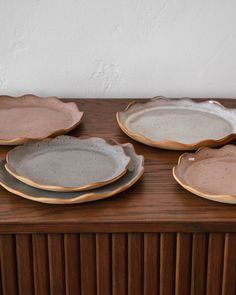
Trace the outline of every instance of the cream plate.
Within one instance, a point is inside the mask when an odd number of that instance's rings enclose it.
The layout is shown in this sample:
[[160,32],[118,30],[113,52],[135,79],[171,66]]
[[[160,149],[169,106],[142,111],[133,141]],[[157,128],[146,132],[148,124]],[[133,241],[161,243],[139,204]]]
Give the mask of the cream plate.
[[173,170],[173,176],[179,184],[189,191],[197,195],[207,199],[219,202],[232,204],[236,204],[236,146],[232,145],[227,145],[219,149],[203,148],[195,153],[184,153],[179,159],[178,165]]
[[125,111],[117,113],[117,120],[120,127],[128,136],[138,141],[154,147],[176,150],[187,150],[196,149],[202,146],[215,146],[227,143],[236,137],[236,110],[227,108],[215,101],[208,100],[200,103],[190,99],[169,99],[162,97],[158,97],[145,102],[134,102],[129,105]]
[[43,139],[47,137],[66,133],[79,125],[83,115],[79,110],[76,104],[71,102],[65,103],[54,97],[42,98],[32,95],[25,95],[20,97],[0,96],[0,145],[14,145],[23,143],[33,139]]
[[143,174],[144,170],[144,160],[143,156],[137,155],[132,145],[130,144],[124,144],[123,147],[126,153],[131,159],[129,166],[125,175],[116,181],[105,186],[92,190],[80,192],[56,192],[43,190],[29,186],[20,181],[16,179],[7,172],[4,167],[5,163],[6,163],[4,159],[0,159],[0,184],[7,190],[11,192],[24,198],[39,202],[45,203],[60,204],[67,204],[80,203],[98,200],[112,196],[121,192],[127,189],[136,183],[140,179]]
[[18,179],[27,184],[38,188],[55,191],[76,191],[90,189],[102,186],[110,183],[116,180],[125,174],[131,158],[126,155],[122,146],[109,141],[105,141],[104,139],[95,137],[84,139],[80,139],[69,136],[58,136],[58,137],[37,142],[26,143],[24,146],[20,146],[13,149],[7,154],[7,161],[6,168],[8,172]]

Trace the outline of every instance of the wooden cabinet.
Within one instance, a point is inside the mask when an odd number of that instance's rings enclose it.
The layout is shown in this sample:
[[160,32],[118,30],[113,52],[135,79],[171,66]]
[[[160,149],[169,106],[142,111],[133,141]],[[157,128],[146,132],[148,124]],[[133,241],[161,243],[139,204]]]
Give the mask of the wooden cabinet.
[[[36,203],[14,195],[0,187],[0,249],[1,259],[0,294],[8,295],[15,294],[44,294],[58,295],[62,294],[101,295],[157,295],[182,295],[186,294],[197,295],[236,295],[236,206],[216,203],[200,198],[186,191],[176,183],[172,176],[171,171],[181,152],[159,150],[134,142],[121,132],[116,123],[115,112],[121,110],[128,104],[130,100],[78,100],[79,108],[86,113],[82,125],[71,133],[76,136],[84,135],[114,138],[122,143],[127,142],[133,143],[137,152],[145,156],[145,173],[141,180],[127,191],[105,200],[77,205],[52,205]],[[223,104],[236,108],[236,101],[224,99]],[[0,147],[0,155],[4,156],[11,147]]]

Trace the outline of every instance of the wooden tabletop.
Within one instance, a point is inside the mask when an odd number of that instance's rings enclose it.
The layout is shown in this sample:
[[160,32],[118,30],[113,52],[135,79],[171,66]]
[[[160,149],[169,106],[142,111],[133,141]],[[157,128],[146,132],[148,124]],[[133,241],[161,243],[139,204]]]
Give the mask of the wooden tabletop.
[[[118,127],[115,116],[116,112],[124,109],[131,100],[125,99],[110,100],[96,99],[82,100],[68,100],[77,102],[80,110],[85,112],[82,124],[70,134],[76,136],[84,135],[91,136],[98,136],[106,138],[113,138],[121,143],[130,142],[134,145],[137,153],[144,155],[145,159],[145,172],[143,177],[129,190],[107,199],[90,203],[70,205],[55,205],[43,204],[27,200],[8,192],[0,187],[0,233],[21,232],[37,233],[42,232],[147,232],[208,232],[236,232],[236,206],[217,203],[200,198],[186,191],[176,183],[172,176],[172,167],[176,164],[181,152],[160,150],[137,143],[125,135]],[[236,100],[220,100],[225,106],[236,107]],[[0,150],[0,155],[4,156],[11,147],[2,146]]]

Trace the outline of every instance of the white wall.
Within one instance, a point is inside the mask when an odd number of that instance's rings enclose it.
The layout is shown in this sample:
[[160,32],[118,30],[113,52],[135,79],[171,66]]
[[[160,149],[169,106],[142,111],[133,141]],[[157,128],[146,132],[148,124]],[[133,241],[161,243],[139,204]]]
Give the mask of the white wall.
[[236,97],[236,0],[98,0],[0,0],[0,94],[20,95],[24,93],[33,93],[44,96],[55,95],[62,97],[151,97],[155,95],[205,97]]

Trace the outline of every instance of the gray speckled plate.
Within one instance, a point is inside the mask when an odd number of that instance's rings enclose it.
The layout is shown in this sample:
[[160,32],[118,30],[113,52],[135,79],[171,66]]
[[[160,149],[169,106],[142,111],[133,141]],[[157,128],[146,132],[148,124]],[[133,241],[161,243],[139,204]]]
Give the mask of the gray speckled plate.
[[188,150],[197,149],[203,146],[215,146],[224,144],[236,138],[236,110],[227,108],[215,101],[210,100],[202,102],[198,102],[190,99],[170,99],[162,97],[158,97],[144,102],[134,102],[129,105],[125,111],[117,113],[117,120],[120,127],[127,135],[136,140],[151,146],[167,149],[178,150]]
[[90,189],[102,186],[110,183],[116,180],[125,174],[131,158],[126,155],[122,146],[103,139],[94,137],[85,139],[81,139],[69,136],[58,136],[57,138],[44,140],[40,142],[27,143],[23,146],[17,147],[11,150],[7,155],[7,161],[6,168],[8,172],[16,178],[29,185],[39,188],[54,191],[77,191]]
[[112,196],[121,192],[127,189],[136,183],[140,179],[143,174],[144,170],[144,160],[143,156],[137,155],[132,145],[130,144],[124,144],[123,147],[126,153],[131,159],[129,166],[125,175],[114,182],[102,187],[87,191],[79,192],[56,192],[43,190],[29,186],[11,176],[4,168],[5,164],[5,159],[0,159],[0,184],[7,190],[11,192],[24,198],[39,202],[45,203],[58,204],[67,204],[80,203],[98,200]]

